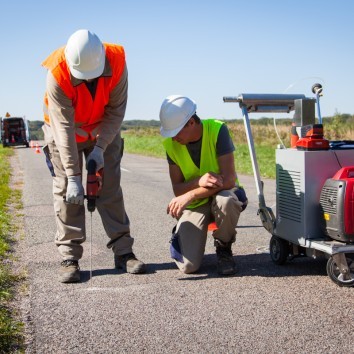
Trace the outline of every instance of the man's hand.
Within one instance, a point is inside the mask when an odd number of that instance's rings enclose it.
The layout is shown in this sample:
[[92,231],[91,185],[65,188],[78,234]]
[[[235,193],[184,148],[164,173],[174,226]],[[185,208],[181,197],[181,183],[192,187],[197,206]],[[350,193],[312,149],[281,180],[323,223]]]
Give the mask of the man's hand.
[[73,204],[83,205],[84,203],[84,189],[82,185],[81,176],[69,176],[68,178],[68,182],[66,196],[66,202]]
[[198,182],[199,186],[199,187],[210,188],[218,188],[223,186],[223,178],[222,176],[212,172],[208,172],[201,177],[200,178]]
[[86,169],[90,160],[94,160],[96,163],[96,171],[98,171],[104,167],[104,158],[103,153],[104,155],[104,150],[100,147],[96,145],[90,154],[88,155],[86,163]]
[[167,208],[167,213],[171,215],[173,217],[178,219],[182,214],[185,208],[189,205],[192,200],[190,193],[186,193],[182,195],[174,198],[170,201],[170,202]]

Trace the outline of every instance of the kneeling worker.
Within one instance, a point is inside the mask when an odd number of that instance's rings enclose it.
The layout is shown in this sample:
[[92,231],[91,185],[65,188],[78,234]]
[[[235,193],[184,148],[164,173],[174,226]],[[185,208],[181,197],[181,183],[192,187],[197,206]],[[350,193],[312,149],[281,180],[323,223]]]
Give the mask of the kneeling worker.
[[171,239],[171,254],[180,270],[185,273],[193,273],[199,269],[204,254],[209,223],[215,220],[217,227],[213,234],[217,257],[217,270],[220,275],[231,275],[236,272],[236,268],[231,247],[236,238],[236,228],[240,214],[247,204],[247,198],[243,189],[238,186],[233,153],[235,149],[228,128],[223,122],[213,119],[201,120],[196,113],[196,103],[187,97],[177,95],[167,96],[163,102],[160,111],[161,135],[165,137],[163,144],[166,150],[170,176],[175,197],[171,200],[167,208],[167,213],[178,220]]

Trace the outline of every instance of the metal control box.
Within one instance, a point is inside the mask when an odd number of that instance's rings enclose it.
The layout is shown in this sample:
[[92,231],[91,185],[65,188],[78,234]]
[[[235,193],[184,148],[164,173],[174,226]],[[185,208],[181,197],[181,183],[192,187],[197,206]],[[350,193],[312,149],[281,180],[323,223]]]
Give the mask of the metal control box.
[[322,240],[330,239],[323,232],[320,221],[321,212],[319,200],[322,188],[328,178],[332,178],[339,169],[343,166],[347,166],[354,165],[354,150],[339,150],[301,151],[294,149],[276,149],[276,225],[274,234],[301,246],[305,246],[307,240],[311,239]]

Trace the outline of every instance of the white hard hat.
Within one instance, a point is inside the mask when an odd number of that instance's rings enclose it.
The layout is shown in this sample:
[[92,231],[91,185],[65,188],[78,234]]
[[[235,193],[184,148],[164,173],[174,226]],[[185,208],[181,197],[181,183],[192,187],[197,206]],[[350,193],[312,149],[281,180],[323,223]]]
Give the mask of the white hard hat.
[[160,132],[162,136],[167,137],[175,137],[188,121],[196,112],[197,106],[195,102],[187,97],[179,95],[172,95],[167,97],[166,97],[161,106],[160,113],[160,119],[161,125]]
[[96,34],[87,30],[83,29],[77,31],[69,37],[65,50],[65,56],[70,69],[71,74],[76,78],[86,80],[99,77],[103,72],[105,64],[105,50],[103,44]]

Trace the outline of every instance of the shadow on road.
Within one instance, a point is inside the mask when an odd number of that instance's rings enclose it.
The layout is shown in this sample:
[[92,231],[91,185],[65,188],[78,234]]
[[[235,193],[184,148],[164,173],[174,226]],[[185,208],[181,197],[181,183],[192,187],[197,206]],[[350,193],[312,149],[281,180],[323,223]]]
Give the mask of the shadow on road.
[[[295,277],[315,275],[316,276],[327,276],[326,269],[326,259],[313,259],[308,257],[296,258],[281,266],[273,263],[270,258],[269,254],[251,254],[247,255],[238,255],[234,257],[235,259],[238,271],[235,275],[227,278],[236,277],[248,277],[252,276],[263,277]],[[174,262],[160,263],[151,263],[147,264],[147,270],[146,275],[152,274],[168,270],[176,270],[176,278],[183,281],[188,280],[203,280],[213,278],[220,278],[216,270],[216,254],[208,254],[204,256],[203,263],[199,271],[195,273],[182,275],[177,268]],[[113,275],[123,273],[123,271],[112,268],[107,269],[92,270],[92,275],[95,277],[109,275]],[[90,271],[81,271],[81,281],[86,282],[90,280]]]
[[[178,268],[176,266],[173,261],[168,263],[154,263],[146,264],[147,268],[147,270],[145,274],[151,274],[166,270],[173,270]],[[94,270],[92,271],[92,275],[95,277],[109,275],[115,275],[124,273],[124,271],[122,270],[118,270],[114,268],[104,268],[106,269],[102,269]],[[81,276],[81,282],[86,282],[90,280],[90,272],[88,271],[82,271],[80,272]]]
[[[93,270],[92,272],[92,276],[95,277],[103,276],[108,275],[114,275],[118,273],[118,272],[116,269],[112,268],[108,269],[103,269]],[[90,271],[84,270],[86,271],[82,271],[81,269],[80,273],[81,277],[81,282],[88,282],[90,279]]]
[[[248,255],[238,255],[234,257],[236,262],[237,272],[233,277],[248,277],[252,276],[263,277],[294,277],[315,275],[316,276],[327,276],[326,269],[326,259],[317,259],[315,260],[308,257],[297,258],[287,262],[286,264],[280,266],[273,263],[270,258],[269,254],[250,254]],[[201,280],[211,278],[219,278],[216,269],[216,255],[212,254],[204,255],[203,265],[197,273],[185,276],[179,280]]]

